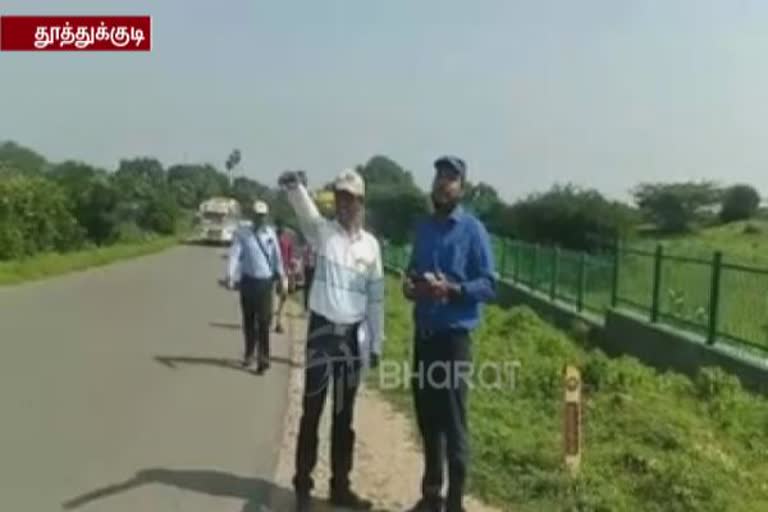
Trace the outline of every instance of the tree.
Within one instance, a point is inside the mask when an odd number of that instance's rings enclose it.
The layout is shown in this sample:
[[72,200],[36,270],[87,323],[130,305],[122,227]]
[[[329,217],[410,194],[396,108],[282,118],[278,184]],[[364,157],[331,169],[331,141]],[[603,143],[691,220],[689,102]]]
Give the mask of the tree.
[[208,164],[183,164],[170,167],[167,173],[168,184],[177,201],[181,207],[189,209],[196,209],[202,201],[212,197],[225,195],[229,194],[229,184],[227,176]]
[[722,195],[722,190],[713,183],[705,182],[659,183],[642,184],[635,188],[633,192],[636,203],[645,213],[647,217],[655,223],[660,231],[668,233],[677,233],[687,231],[691,229],[695,221],[701,220],[720,202]]
[[579,188],[572,185],[556,185],[543,194],[534,194],[502,210],[503,214],[497,234],[519,238],[527,241],[559,246],[576,250],[596,250],[612,243],[615,239],[628,233],[634,224],[635,218],[630,208],[618,202],[606,200],[597,190]]
[[417,219],[430,212],[426,195],[416,188],[402,185],[390,187],[379,185],[368,189],[366,201],[366,220],[371,230],[379,236],[395,244],[403,244],[409,242]]
[[236,166],[240,163],[241,159],[241,153],[239,149],[234,149],[230,154],[226,160],[225,165],[229,177],[230,183],[232,179],[231,176],[232,172]]
[[138,225],[146,230],[165,235],[173,234],[176,230],[180,216],[180,210],[172,194],[168,191],[160,191],[149,200],[143,209],[138,220]]
[[490,231],[496,231],[500,228],[499,221],[505,206],[505,204],[500,198],[495,188],[488,184],[481,182],[475,185],[470,182],[465,184],[464,205],[480,219]]
[[121,160],[113,178],[115,183],[123,198],[140,202],[148,200],[158,192],[166,187],[166,175],[161,163],[154,158],[142,157],[144,158],[125,159]]
[[72,211],[78,223],[85,231],[87,238],[98,245],[114,242],[117,237],[117,229],[119,221],[117,214],[119,199],[119,194],[109,181],[108,173],[104,170],[95,168],[81,162],[67,161],[53,167],[48,175],[62,186],[72,201]]
[[417,219],[428,212],[429,208],[426,196],[416,185],[411,174],[390,158],[379,155],[373,157],[364,165],[356,169],[364,179],[366,183],[366,220],[371,230],[379,236],[397,244],[404,243],[410,240],[413,228]]
[[357,172],[362,176],[365,181],[367,186],[372,187],[379,185],[384,186],[416,188],[412,174],[404,169],[394,161],[385,156],[378,155],[373,157],[364,165],[356,168]]
[[84,241],[83,233],[72,214],[71,201],[64,189],[52,180],[41,177],[17,176],[0,181],[0,260],[19,258],[47,251],[63,252],[81,247]]
[[720,214],[720,219],[724,222],[730,222],[752,218],[757,213],[760,203],[760,196],[756,189],[750,185],[740,184],[729,188],[724,192]]
[[32,175],[39,175],[46,171],[48,167],[48,161],[41,155],[32,150],[11,141],[0,143],[0,169],[6,169],[6,173],[12,168],[17,174]]
[[240,204],[243,210],[246,211],[252,207],[254,201],[258,199],[266,200],[270,197],[272,193],[269,187],[255,180],[241,176],[235,179],[231,188],[231,194]]

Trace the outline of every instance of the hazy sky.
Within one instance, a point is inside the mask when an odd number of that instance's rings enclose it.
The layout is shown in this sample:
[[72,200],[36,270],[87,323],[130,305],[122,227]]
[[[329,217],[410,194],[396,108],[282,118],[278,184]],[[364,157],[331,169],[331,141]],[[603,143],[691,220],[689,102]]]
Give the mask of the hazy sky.
[[429,183],[433,157],[450,152],[466,158],[472,179],[491,182],[507,200],[550,187],[553,182],[575,182],[621,197],[638,181],[707,178],[724,182],[747,181],[768,193],[768,1],[634,0],[525,1],[503,0],[251,0],[101,0],[97,1],[1,0],[0,14],[149,14],[154,18],[152,53],[0,53],[0,139],[12,139],[39,150],[52,160],[76,158],[113,169],[119,158],[151,154],[167,165],[183,161],[209,161],[221,166],[233,146],[243,150],[242,174],[271,183],[283,168],[305,168],[318,182],[377,153],[388,155],[413,172],[422,185]]

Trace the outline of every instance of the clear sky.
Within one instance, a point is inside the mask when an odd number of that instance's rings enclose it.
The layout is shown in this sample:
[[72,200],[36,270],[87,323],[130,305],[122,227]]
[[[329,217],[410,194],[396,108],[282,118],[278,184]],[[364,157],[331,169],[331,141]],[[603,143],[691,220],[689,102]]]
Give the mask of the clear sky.
[[446,152],[461,155],[470,165],[470,179],[490,182],[509,200],[563,181],[594,187],[619,198],[641,180],[714,179],[725,183],[747,181],[768,195],[768,2],[761,0],[529,0],[248,0],[1,0],[0,14],[150,14],[153,18],[153,51],[147,54],[89,53],[0,53],[0,139],[12,139],[39,150],[54,161],[72,157],[113,169],[120,157],[152,155],[167,165],[183,161],[208,161],[221,166],[232,147],[243,150],[242,174],[270,183],[285,168],[305,168],[318,182],[377,153],[388,155],[413,172],[422,186],[430,182],[432,158]]

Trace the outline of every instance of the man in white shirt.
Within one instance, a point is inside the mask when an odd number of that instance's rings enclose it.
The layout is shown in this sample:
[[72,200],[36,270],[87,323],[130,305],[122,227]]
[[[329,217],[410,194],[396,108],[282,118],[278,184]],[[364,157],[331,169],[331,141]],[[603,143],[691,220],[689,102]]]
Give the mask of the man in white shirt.
[[378,366],[383,337],[383,273],[380,247],[375,237],[363,229],[365,186],[362,178],[355,171],[344,171],[334,180],[335,219],[329,220],[322,217],[307,190],[303,173],[287,172],[278,180],[297,214],[302,231],[316,252],[315,273],[309,297],[310,316],[308,334],[303,407],[296,457],[296,472],[293,482],[297,498],[297,510],[303,512],[309,510],[311,491],[314,485],[311,474],[317,462],[318,428],[330,380],[334,386],[331,449],[331,471],[330,492],[332,504],[358,510],[369,510],[372,503],[357,496],[351,489],[349,475],[352,468],[355,434],[352,427],[354,404],[363,366]]
[[255,201],[254,206],[252,227],[242,227],[235,232],[229,254],[227,270],[227,286],[231,289],[239,288],[245,346],[243,366],[248,368],[252,365],[254,353],[258,344],[258,361],[257,372],[261,374],[270,367],[270,326],[272,315],[274,288],[277,283],[281,294],[285,293],[285,279],[282,260],[275,231],[265,222],[268,212],[268,205],[262,201]]

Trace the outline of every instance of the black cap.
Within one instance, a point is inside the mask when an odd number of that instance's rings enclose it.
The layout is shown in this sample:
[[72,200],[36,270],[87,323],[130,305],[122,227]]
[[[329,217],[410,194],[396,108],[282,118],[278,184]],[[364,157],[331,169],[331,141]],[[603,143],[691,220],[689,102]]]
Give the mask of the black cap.
[[434,164],[436,171],[447,170],[453,171],[455,173],[464,181],[466,178],[466,163],[460,158],[453,156],[442,156],[435,161]]

